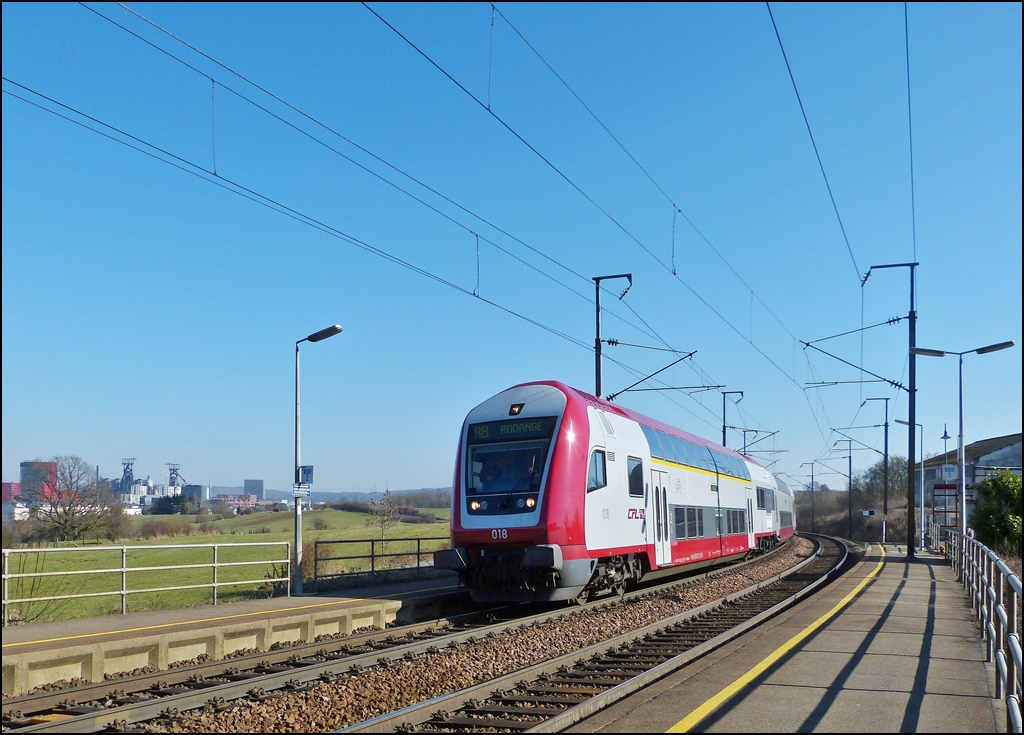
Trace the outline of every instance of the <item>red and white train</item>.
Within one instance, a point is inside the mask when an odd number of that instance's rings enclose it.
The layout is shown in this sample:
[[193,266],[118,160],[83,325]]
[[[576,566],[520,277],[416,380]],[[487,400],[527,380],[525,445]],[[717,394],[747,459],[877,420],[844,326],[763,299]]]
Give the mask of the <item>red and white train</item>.
[[628,583],[678,570],[721,563],[776,545],[794,534],[793,496],[788,487],[749,457],[566,385],[548,381],[516,385],[473,408],[462,427],[454,476],[451,527],[452,548],[435,554],[435,567],[457,571],[477,602],[580,600],[624,590]]

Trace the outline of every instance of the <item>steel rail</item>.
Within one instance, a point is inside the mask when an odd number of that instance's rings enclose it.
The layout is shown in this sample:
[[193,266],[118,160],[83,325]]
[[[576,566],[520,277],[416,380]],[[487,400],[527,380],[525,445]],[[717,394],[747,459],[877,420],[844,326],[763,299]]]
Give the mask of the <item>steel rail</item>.
[[[622,681],[607,682],[582,702],[559,712],[551,712],[552,717],[528,727],[520,721],[515,728],[527,732],[557,732],[591,715],[654,681],[667,675],[760,624],[824,585],[845,565],[849,553],[845,543],[819,535],[815,554],[803,562],[771,578],[714,602],[584,648],[475,686],[425,701],[336,731],[346,733],[411,731],[439,715],[448,715],[450,711],[464,708],[497,716],[502,708],[481,706],[481,701],[497,695],[498,699],[506,699],[506,688],[524,689],[530,680],[536,681],[583,663],[589,658],[602,656],[611,650],[656,636],[675,625],[699,619],[769,588],[821,559],[822,549],[820,538],[836,543],[841,550],[836,563],[831,564],[828,571],[796,592],[753,617],[740,621],[725,632],[661,663],[642,667],[642,673]],[[477,728],[513,727],[507,720],[478,720]],[[450,723],[451,729],[472,727],[467,718],[458,718]],[[538,707],[517,709],[522,714],[544,716]],[[587,682],[581,679],[579,683],[585,690]],[[442,728],[442,723],[429,723]]]
[[[441,631],[429,638],[404,644],[393,639],[422,634],[428,628],[451,624],[455,619],[491,616],[515,608],[500,608],[331,640],[304,644],[244,656],[178,668],[37,695],[8,699],[3,702],[5,732],[93,732],[111,727],[121,728],[158,717],[244,697],[257,688],[272,696],[272,690],[299,691],[307,683],[391,661],[415,657],[452,643],[465,643],[470,638],[509,631],[509,627],[553,622],[575,614],[581,609],[608,604],[612,600],[629,600],[694,584],[734,571],[771,556],[775,552],[710,570],[625,594],[622,598],[607,596],[584,605],[511,618],[480,626],[467,623],[466,627],[450,632]],[[86,693],[94,703],[111,697],[114,691],[124,703],[116,708],[91,704],[81,696]],[[33,714],[12,717],[25,705],[33,706]],[[147,694],[156,697],[142,701],[128,701]],[[357,650],[368,646],[372,649],[363,653]],[[253,668],[264,672],[251,676]],[[265,670],[288,667],[278,672]]]

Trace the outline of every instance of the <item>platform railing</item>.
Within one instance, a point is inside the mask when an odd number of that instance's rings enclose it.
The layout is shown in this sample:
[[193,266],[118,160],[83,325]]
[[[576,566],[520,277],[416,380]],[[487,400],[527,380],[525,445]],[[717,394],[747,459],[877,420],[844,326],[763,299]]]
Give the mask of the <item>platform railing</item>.
[[[166,593],[200,589],[212,589],[212,604],[218,604],[218,589],[248,585],[268,586],[273,591],[280,590],[290,595],[292,569],[290,542],[249,542],[226,544],[175,544],[143,546],[115,546],[15,549],[3,549],[2,599],[3,627],[9,624],[11,607],[92,598],[121,596],[121,614],[128,613],[128,596],[152,593]],[[21,555],[91,554],[120,552],[120,565],[91,568],[73,568],[45,571],[45,563],[41,563],[32,571],[11,571],[11,560]],[[149,587],[129,587],[129,574],[175,572],[210,569],[210,582]],[[211,554],[211,562],[133,566],[129,562],[129,554],[135,555],[182,550],[194,551],[208,549]],[[60,580],[97,579],[96,575],[112,575],[120,574],[119,589],[62,594],[64,588],[59,586]],[[220,561],[220,552],[224,549],[244,553],[257,547],[281,547],[285,553],[266,559],[231,561]],[[253,566],[269,567],[270,571],[258,579],[223,579],[221,570]],[[29,596],[12,598],[10,584],[13,580],[20,590],[29,582]],[[57,594],[34,594],[33,590],[40,588],[45,592],[48,582]],[[23,570],[25,565],[21,564],[18,569]]]
[[1022,600],[1022,582],[994,552],[976,540],[954,531],[947,530],[948,552],[957,578],[961,580],[971,598],[972,606],[981,624],[987,644],[987,662],[996,662],[996,697],[1006,701],[1006,732],[1022,733],[1021,707],[1022,655],[1020,632],[1018,624]]
[[[408,562],[387,568],[420,568],[431,565],[433,552],[447,547],[451,536],[444,536],[386,539],[320,540],[314,541],[313,580],[315,590],[322,581],[360,574],[374,574],[386,568],[389,558]],[[352,553],[339,554],[335,547],[342,547]],[[342,565],[339,571],[338,562]]]

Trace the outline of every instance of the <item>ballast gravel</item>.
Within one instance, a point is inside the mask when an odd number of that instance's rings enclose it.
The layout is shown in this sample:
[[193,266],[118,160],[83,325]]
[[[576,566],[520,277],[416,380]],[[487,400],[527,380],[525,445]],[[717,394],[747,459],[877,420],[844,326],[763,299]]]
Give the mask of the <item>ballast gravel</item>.
[[466,688],[634,630],[709,603],[774,576],[806,559],[813,551],[813,542],[795,536],[778,553],[739,569],[668,592],[624,602],[590,608],[554,622],[509,629],[502,634],[443,649],[410,661],[395,662],[385,667],[375,667],[328,682],[316,682],[308,689],[258,701],[240,700],[225,709],[187,712],[172,721],[157,721],[146,724],[147,732],[323,732],[345,727],[444,694]]

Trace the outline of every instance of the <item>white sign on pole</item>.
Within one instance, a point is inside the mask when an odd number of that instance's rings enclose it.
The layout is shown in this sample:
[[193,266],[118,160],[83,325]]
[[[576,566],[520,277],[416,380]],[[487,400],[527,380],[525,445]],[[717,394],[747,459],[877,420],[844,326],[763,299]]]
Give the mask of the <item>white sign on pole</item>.
[[311,491],[308,487],[298,486],[293,486],[293,497],[301,498],[302,497],[308,498],[311,497]]

